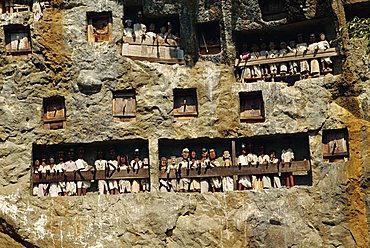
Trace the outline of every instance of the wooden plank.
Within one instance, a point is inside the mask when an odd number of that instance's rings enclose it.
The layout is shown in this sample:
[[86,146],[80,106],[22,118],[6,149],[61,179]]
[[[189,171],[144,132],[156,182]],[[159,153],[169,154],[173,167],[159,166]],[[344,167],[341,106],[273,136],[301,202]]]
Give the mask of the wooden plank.
[[324,51],[319,51],[316,53],[312,52],[308,52],[303,54],[297,54],[289,53],[284,56],[285,57],[269,58],[265,58],[261,57],[256,59],[250,59],[247,61],[241,61],[237,59],[236,58],[235,65],[237,67],[241,67],[257,65],[269,64],[296,61],[321,58],[338,56],[339,54],[338,50],[335,48],[330,48]]
[[141,169],[135,173],[133,170],[127,171],[128,170],[120,171],[116,171],[110,176],[106,176],[104,171],[96,171],[96,173],[93,171],[83,171],[79,173],[69,172],[62,173],[56,174],[53,173],[49,175],[42,173],[40,178],[40,174],[32,174],[32,179],[33,183],[48,183],[53,182],[72,181],[89,180],[87,181],[94,180],[106,180],[112,179],[116,180],[123,179],[138,179],[149,178],[149,169]]
[[167,64],[177,64],[184,65],[185,63],[185,61],[180,59],[170,59],[156,58],[150,57],[132,56],[126,56],[128,55],[124,56],[133,60],[147,61],[152,62]]
[[162,171],[160,172],[159,177],[164,179],[169,178],[179,178],[183,177],[188,178],[199,178],[220,177],[224,176],[245,175],[271,174],[278,174],[278,165],[263,165],[256,167],[252,167],[247,166],[239,167],[235,166],[231,167],[217,167],[208,169],[202,168],[200,172],[198,170],[194,169],[187,171],[186,169],[182,169],[180,174],[178,174],[173,170],[168,174]]
[[176,171],[172,170],[168,175],[165,171],[159,171],[159,178],[162,179],[188,178],[207,178],[211,177],[234,176],[261,175],[264,174],[277,174],[280,172],[302,172],[310,170],[310,163],[307,159],[303,161],[294,161],[289,165],[268,164],[264,164],[256,166],[244,166],[240,167],[236,166],[225,168],[227,167],[219,167],[207,169],[201,167],[201,172],[196,169],[192,169],[188,171],[185,168],[181,170],[181,174],[176,174]]
[[302,161],[294,161],[290,164],[286,164],[286,165],[281,164],[279,167],[279,172],[283,173],[290,172],[297,172],[310,171],[310,162],[309,160],[306,160]]

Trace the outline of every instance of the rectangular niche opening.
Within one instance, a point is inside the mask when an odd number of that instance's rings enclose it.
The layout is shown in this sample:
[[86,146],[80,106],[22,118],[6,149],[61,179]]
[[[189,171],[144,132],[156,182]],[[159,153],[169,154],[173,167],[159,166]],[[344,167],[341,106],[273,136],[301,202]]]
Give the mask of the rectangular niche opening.
[[[310,152],[309,137],[307,133],[296,133],[292,134],[282,134],[258,136],[246,137],[233,139],[227,138],[208,138],[202,137],[194,139],[185,139],[181,140],[173,139],[159,139],[158,143],[159,147],[159,159],[166,158],[169,164],[172,157],[176,157],[176,162],[179,163],[182,158],[182,149],[188,148],[190,152],[195,151],[197,160],[201,159],[202,148],[213,149],[216,151],[216,160],[223,166],[223,155],[224,151],[229,151],[234,165],[230,168],[221,167],[218,176],[231,175],[239,175],[237,159],[242,153],[242,144],[246,145],[248,153],[256,154],[258,156],[262,146],[266,154],[270,155],[273,151],[280,163],[283,151],[289,148],[294,152],[294,158],[292,163],[288,166],[279,165],[274,167],[270,164],[267,169],[263,166],[253,166],[249,167],[250,170],[248,175],[272,175],[273,173],[270,168],[276,170],[275,175],[278,175],[278,171],[281,172],[281,181],[284,186],[286,173],[292,173],[294,176],[295,185],[312,185],[312,176],[310,160]],[[162,169],[160,173],[160,178],[166,179],[168,174]],[[196,173],[190,173],[192,178],[197,178]],[[211,168],[207,173],[213,173]],[[181,174],[186,176],[186,171]],[[159,168],[162,166],[159,162]]]
[[66,116],[65,101],[64,97],[56,96],[57,97],[45,98],[44,97],[43,104],[44,113],[43,115],[44,127],[47,129],[53,130],[65,128],[66,122]]
[[87,12],[88,30],[87,28],[88,41],[90,44],[99,43],[110,42],[112,39],[112,12],[108,11],[110,12]]
[[323,130],[322,145],[323,157],[330,160],[338,159],[342,159],[346,157],[349,157],[348,140],[348,130],[346,129],[333,129],[329,130]]
[[256,92],[241,92],[239,93],[240,101],[240,118],[241,122],[263,122],[265,119],[264,103],[262,93],[262,91],[258,91]]
[[124,26],[122,52],[123,56],[136,60],[142,60],[167,64],[184,64],[184,50],[181,49],[181,45],[180,32],[181,34],[179,15],[159,15],[156,13],[144,13],[142,6],[137,5],[129,6],[125,5],[124,10]]
[[136,97],[135,90],[120,90],[122,91],[117,91],[113,92],[113,117],[119,120],[131,119],[136,117]]
[[277,20],[282,19],[286,17],[286,13],[284,7],[284,5],[287,3],[283,0],[259,0],[259,4],[262,15],[263,20],[268,21]]
[[213,21],[209,22],[203,23],[198,23],[197,26],[197,35],[199,47],[199,51],[201,55],[212,55],[217,54],[221,52],[220,26],[220,23],[217,21]]
[[29,54],[32,52],[31,45],[30,29],[29,26],[17,25],[6,25],[8,26],[4,26],[6,49],[7,54],[10,55],[16,56]]
[[27,11],[30,11],[31,9],[32,1],[30,0],[2,0],[1,2],[0,0],[1,8],[1,13],[11,13],[9,14],[15,13]]
[[[316,78],[331,74],[336,75],[341,73],[341,61],[339,51],[335,43],[330,42],[336,38],[335,26],[331,18],[322,18],[320,19],[315,19],[283,25],[275,27],[236,33],[237,58],[235,62],[239,76],[242,82],[271,81],[283,81],[292,84],[301,79],[300,66],[300,62],[306,60],[310,66],[312,58],[318,59],[319,73],[314,75],[310,71],[308,77]],[[296,50],[298,42],[297,37],[298,33],[302,34],[303,42],[310,46],[310,35],[314,34],[316,39],[316,43],[320,42],[320,33],[325,34],[325,40],[328,42],[329,48],[325,47],[316,51],[299,52]],[[275,51],[273,56],[268,55],[272,49],[268,48],[271,41],[275,44]],[[324,66],[323,60],[330,57],[332,64]],[[255,53],[252,49],[253,44],[257,46],[257,56],[251,56]],[[271,74],[271,65],[276,65],[276,70],[275,74]],[[253,76],[252,69],[260,72]],[[292,40],[296,44],[289,45]],[[284,72],[282,66],[285,63],[285,70]],[[265,44],[267,48],[260,48]],[[288,46],[283,49],[284,43]],[[281,50],[286,49],[286,54]],[[292,65],[296,65],[294,71]],[[267,69],[267,73],[262,72]],[[324,40],[321,44],[324,46]]]
[[355,3],[351,4],[347,4],[344,6],[345,10],[346,20],[349,21],[353,20],[355,18],[353,17],[364,18],[370,18],[370,3],[369,1],[365,1],[363,2]]
[[[134,153],[135,149],[139,149],[139,156],[142,162],[147,161],[150,165],[149,154],[148,140],[140,139],[130,139],[126,140],[119,140],[103,141],[88,143],[72,143],[50,144],[47,145],[33,144],[32,153],[32,163],[31,167],[32,181],[33,184],[40,182],[39,175],[34,173],[36,168],[35,164],[36,160],[41,162],[44,158],[49,165],[49,159],[54,158],[56,164],[60,163],[60,158],[63,157],[65,162],[69,160],[70,153],[74,162],[78,159],[78,150],[83,147],[84,153],[84,159],[88,165],[93,166],[96,160],[98,160],[98,152],[102,151],[104,160],[118,159],[118,156],[126,155],[129,161],[134,160]],[[141,168],[137,173],[132,170],[128,171],[117,171],[117,169],[113,175],[107,176],[104,171],[93,173],[93,171],[84,171],[80,173],[87,179],[85,180],[93,180],[89,189],[88,192],[94,192],[98,193],[98,179],[111,179],[118,180],[122,179],[131,180],[138,180],[145,179],[149,180],[149,166],[146,168]],[[59,174],[50,173],[50,175],[43,175],[42,182],[46,183],[51,182],[78,181],[80,177],[78,173],[66,172],[63,174],[59,173]],[[111,150],[114,148],[115,152],[112,156]]]
[[197,116],[198,114],[198,110],[197,95],[195,87],[190,89],[175,89],[173,90],[174,100],[174,104],[173,113],[175,117],[184,118],[193,118]]

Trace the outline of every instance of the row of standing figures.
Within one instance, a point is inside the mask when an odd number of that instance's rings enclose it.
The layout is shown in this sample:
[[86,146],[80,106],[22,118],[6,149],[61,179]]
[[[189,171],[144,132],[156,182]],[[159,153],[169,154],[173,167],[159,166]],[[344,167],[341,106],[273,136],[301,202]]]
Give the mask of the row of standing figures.
[[[231,167],[232,163],[229,151],[224,151],[222,165],[217,159],[216,151],[213,149],[208,150],[205,148],[202,149],[201,159],[197,161],[197,155],[195,151],[190,152],[188,148],[182,149],[182,160],[178,164],[176,157],[172,156],[169,164],[166,157],[161,157],[161,171],[168,174],[173,170],[177,176],[177,178],[160,179],[160,191],[165,192],[199,192],[203,193],[211,191],[213,192],[230,191],[234,191],[234,177],[228,176],[196,179],[192,178],[186,178],[186,175],[181,175],[181,169],[185,168],[190,170],[203,168],[210,169],[217,167]],[[255,189],[279,188],[282,187],[280,175],[272,175],[267,175],[249,176],[239,176],[238,181],[238,190]],[[256,166],[264,164],[272,164],[276,165],[280,162],[273,150],[268,156],[261,148],[258,156],[251,151],[247,154],[247,149],[244,144],[242,147],[242,153],[238,158],[237,162],[239,166]],[[294,159],[294,151],[290,148],[282,149],[281,164],[290,164]],[[294,186],[294,179],[291,173],[285,173],[285,184],[287,188]]]
[[[66,161],[62,152],[58,154],[59,160],[57,164],[54,158],[50,157],[48,162],[46,158],[44,158],[35,161],[33,171],[41,177],[42,174],[49,175],[62,174],[65,172],[71,172],[78,173],[82,171],[105,171],[106,178],[112,176],[115,171],[133,170],[133,172],[137,172],[141,169],[149,168],[149,162],[147,158],[140,160],[140,153],[139,149],[135,149],[133,159],[129,161],[128,156],[123,154],[118,156],[117,157],[115,149],[110,149],[110,160],[105,160],[103,151],[98,151],[98,159],[95,161],[93,166],[89,165],[84,158],[84,148],[79,148],[77,153],[79,158],[75,160],[74,150],[70,149],[68,152],[68,158]],[[50,197],[63,196],[86,195],[87,191],[91,186],[91,181],[87,180],[80,181],[74,181],[46,183],[38,183],[33,185],[33,195],[41,197],[42,196],[52,196]],[[119,180],[111,179],[105,180],[98,180],[98,186],[99,194],[115,194],[131,192],[149,191],[149,179],[137,179],[133,180],[121,179]]]
[[[247,63],[249,59],[273,58],[281,58],[287,55],[303,55],[308,52],[316,53],[327,50],[330,46],[324,33],[319,34],[320,40],[317,42],[315,34],[311,34],[309,38],[309,45],[304,41],[302,33],[297,35],[297,41],[290,41],[288,46],[286,42],[282,41],[280,44],[280,50],[278,50],[274,42],[269,42],[269,49],[268,51],[266,43],[262,43],[259,47],[257,44],[252,44],[251,49],[253,51],[248,51],[248,45],[243,43],[243,48],[244,52],[239,56],[239,66],[243,66],[243,60],[246,65],[243,69],[241,75],[241,79],[261,79],[269,77],[275,77],[279,75],[282,77],[292,75],[300,75],[301,79],[305,79],[311,77],[319,77],[321,73],[324,75],[332,72],[332,62],[330,57],[315,59],[286,62],[257,65],[248,66]],[[320,62],[321,64],[321,70],[320,67]]]
[[[34,167],[34,173],[41,175],[42,173],[51,174],[69,172],[73,172],[97,170],[105,171],[105,175],[109,177],[116,171],[133,170],[134,172],[144,168],[149,168],[148,158],[140,159],[140,153],[139,149],[135,149],[133,159],[129,162],[127,155],[121,155],[117,156],[114,148],[110,152],[110,159],[106,160],[102,151],[98,151],[98,158],[92,167],[84,160],[84,151],[81,147],[78,151],[78,159],[74,160],[74,152],[72,148],[68,153],[68,158],[65,162],[63,153],[59,153],[59,163],[56,164],[54,158],[50,157],[48,164],[45,158],[40,161],[36,159]],[[231,176],[195,179],[181,177],[174,179],[160,179],[160,191],[165,192],[207,192],[234,191],[234,182]],[[188,148],[184,148],[182,152],[182,161],[177,163],[176,157],[171,157],[171,161],[169,164],[166,157],[161,157],[161,170],[170,173],[173,169],[177,174],[182,168],[197,169],[202,168],[227,167],[231,167],[232,163],[229,151],[224,151],[223,156],[223,162],[221,165],[216,159],[217,157],[215,149],[202,149],[201,159],[197,161],[197,156],[195,151],[190,152]],[[91,185],[90,181],[69,181],[65,182],[43,183],[34,184],[33,194],[39,196],[52,196],[50,197],[62,196],[85,195],[87,190]],[[145,191],[149,191],[149,179],[121,179],[117,180],[113,179],[107,179],[105,180],[98,180],[98,186],[99,194],[115,194]],[[277,188],[281,187],[280,175],[267,175],[255,176],[239,176],[238,181],[238,190],[250,189]],[[280,162],[273,150],[269,155],[265,154],[263,148],[261,148],[258,156],[251,151],[247,153],[246,145],[242,145],[242,153],[238,158],[237,162],[239,166],[256,166],[264,164],[277,164]],[[281,163],[291,163],[294,159],[293,149],[287,148],[282,150],[281,159]],[[294,186],[294,177],[290,174],[285,172],[286,187],[290,187]]]

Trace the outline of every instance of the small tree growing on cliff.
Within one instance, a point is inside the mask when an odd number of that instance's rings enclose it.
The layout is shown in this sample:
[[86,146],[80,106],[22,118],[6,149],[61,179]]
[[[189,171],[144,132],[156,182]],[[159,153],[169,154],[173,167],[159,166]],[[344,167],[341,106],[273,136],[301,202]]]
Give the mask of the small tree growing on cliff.
[[332,41],[338,42],[342,47],[342,43],[341,36],[342,38],[344,33],[348,33],[349,37],[349,41],[351,45],[354,45],[357,41],[361,40],[365,40],[366,43],[367,41],[367,47],[370,48],[370,18],[360,18],[356,16],[352,21],[348,21],[344,26],[340,27],[339,31],[340,33],[340,37],[338,37],[334,40]]

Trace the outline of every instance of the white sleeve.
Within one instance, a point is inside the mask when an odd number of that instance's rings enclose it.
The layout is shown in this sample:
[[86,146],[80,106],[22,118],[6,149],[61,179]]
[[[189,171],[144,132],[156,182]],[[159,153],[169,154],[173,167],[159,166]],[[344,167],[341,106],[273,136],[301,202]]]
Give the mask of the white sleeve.
[[82,160],[78,159],[75,163],[77,167],[77,169],[84,169],[85,168],[83,163]]

